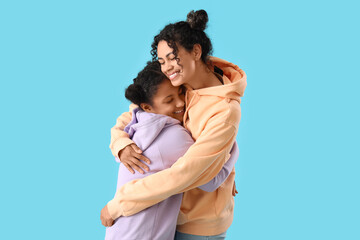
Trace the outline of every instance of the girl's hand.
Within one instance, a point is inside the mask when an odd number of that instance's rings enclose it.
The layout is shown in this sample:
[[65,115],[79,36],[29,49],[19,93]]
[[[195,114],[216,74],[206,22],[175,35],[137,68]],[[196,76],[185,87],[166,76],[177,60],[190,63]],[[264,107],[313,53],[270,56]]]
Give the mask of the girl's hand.
[[235,180],[234,182],[232,192],[232,194],[235,198],[236,194],[238,194],[238,191],[236,189]]
[[144,170],[149,171],[149,167],[145,164],[142,162],[147,162],[145,163],[150,164],[151,163],[149,159],[142,155],[142,153],[141,149],[136,146],[136,144],[130,144],[120,151],[118,155],[120,160],[129,171],[134,174],[135,173],[134,169],[139,172],[139,173],[144,174]]

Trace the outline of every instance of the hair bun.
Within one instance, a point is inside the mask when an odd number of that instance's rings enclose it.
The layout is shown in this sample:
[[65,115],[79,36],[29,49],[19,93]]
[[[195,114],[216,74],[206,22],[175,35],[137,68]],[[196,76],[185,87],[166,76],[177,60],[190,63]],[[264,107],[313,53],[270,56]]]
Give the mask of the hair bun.
[[[136,104],[138,104],[144,101],[146,95],[142,86],[135,83],[129,85],[126,90],[125,93],[125,97],[132,102]],[[134,83],[136,80],[137,79],[134,79]]]
[[187,20],[186,20],[189,24],[191,28],[198,30],[204,31],[206,28],[206,27],[208,20],[208,16],[206,11],[204,10],[199,10],[195,12],[193,10],[189,12],[187,16]]

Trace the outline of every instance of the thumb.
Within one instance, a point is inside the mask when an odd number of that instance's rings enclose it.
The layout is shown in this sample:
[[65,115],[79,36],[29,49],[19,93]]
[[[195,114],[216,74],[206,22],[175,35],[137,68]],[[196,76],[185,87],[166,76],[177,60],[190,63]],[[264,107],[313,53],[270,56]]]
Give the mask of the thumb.
[[135,144],[131,144],[131,146],[135,152],[139,153],[140,155],[142,152],[142,150]]

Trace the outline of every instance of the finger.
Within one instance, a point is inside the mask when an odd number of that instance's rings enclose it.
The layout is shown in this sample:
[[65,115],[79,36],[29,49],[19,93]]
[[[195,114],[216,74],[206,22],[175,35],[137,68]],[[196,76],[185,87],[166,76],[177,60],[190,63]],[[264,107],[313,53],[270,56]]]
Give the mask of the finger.
[[106,222],[103,218],[101,222],[103,226],[107,227],[107,226]]
[[132,144],[130,145],[135,152],[141,154],[142,152],[142,151],[136,144]]
[[126,163],[123,163],[126,168],[133,174],[136,172]]
[[135,153],[134,151],[134,154],[132,156],[136,158],[149,164],[151,163],[149,159],[143,155],[141,154]]
[[[124,154],[123,158],[126,159],[130,159],[132,157],[139,159],[149,164],[151,163],[149,159],[142,155],[141,149],[140,152],[136,152],[134,149],[130,148],[129,151],[126,152],[126,158]],[[138,148],[139,149],[136,145],[132,144],[131,146],[133,147],[134,146]]]
[[100,216],[101,224],[104,225],[104,220],[102,210]]
[[148,164],[152,163],[151,162],[148,158],[141,154],[137,154],[136,158],[137,158],[142,161],[146,162]]
[[142,174],[144,174],[144,170],[143,170],[136,165],[137,164],[132,163],[131,165],[131,163],[129,164],[130,166],[131,167],[136,171]]
[[149,171],[149,167],[145,164],[143,163],[139,160],[135,158],[133,158],[132,161],[132,163],[143,169],[147,171]]

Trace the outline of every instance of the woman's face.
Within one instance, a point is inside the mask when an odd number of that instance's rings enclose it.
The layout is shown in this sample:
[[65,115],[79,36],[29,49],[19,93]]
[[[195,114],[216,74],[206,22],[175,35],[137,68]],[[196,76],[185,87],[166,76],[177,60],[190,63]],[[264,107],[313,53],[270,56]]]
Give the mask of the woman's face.
[[173,86],[179,86],[183,84],[189,84],[191,79],[194,79],[195,73],[195,62],[196,64],[195,57],[193,51],[189,52],[181,46],[177,45],[178,49],[177,58],[178,56],[179,61],[177,61],[173,53],[173,49],[168,46],[167,42],[163,40],[159,42],[157,49],[158,60],[161,65],[161,69],[164,74],[169,78]]
[[158,89],[156,93],[153,97],[153,104],[146,107],[142,107],[145,111],[160,114],[166,115],[170,117],[174,118],[182,122],[184,114],[185,109],[184,96],[184,91],[182,87],[177,87],[173,86],[167,78],[158,86]]

